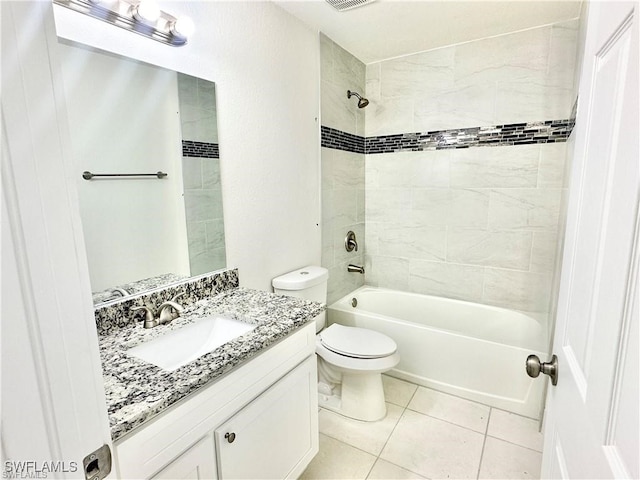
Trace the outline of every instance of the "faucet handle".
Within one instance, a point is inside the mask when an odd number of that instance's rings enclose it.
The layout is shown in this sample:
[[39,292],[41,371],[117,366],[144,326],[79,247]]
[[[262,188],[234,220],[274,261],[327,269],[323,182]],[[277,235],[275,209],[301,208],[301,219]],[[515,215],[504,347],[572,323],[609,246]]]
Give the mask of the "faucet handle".
[[179,316],[184,311],[184,307],[176,302],[176,299],[184,295],[184,291],[174,296],[171,300],[163,302],[158,309],[159,315],[158,323],[162,324],[170,322]]
[[358,250],[358,246],[355,233],[353,231],[349,231],[346,236],[345,239],[345,248],[347,252],[350,252],[354,250],[357,252]]
[[144,321],[144,328],[151,328],[157,325],[158,322],[155,317],[153,310],[147,306],[139,306],[135,307],[131,307],[131,311],[133,312],[141,310],[145,310]]

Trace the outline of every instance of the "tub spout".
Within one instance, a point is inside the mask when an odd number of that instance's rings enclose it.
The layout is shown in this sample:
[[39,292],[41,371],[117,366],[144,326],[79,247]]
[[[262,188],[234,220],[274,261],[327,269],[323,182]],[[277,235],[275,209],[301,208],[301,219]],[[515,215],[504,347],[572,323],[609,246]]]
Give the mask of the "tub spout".
[[348,267],[348,272],[353,273],[357,273],[364,274],[365,272],[365,270],[363,266],[359,266],[351,264],[349,264]]

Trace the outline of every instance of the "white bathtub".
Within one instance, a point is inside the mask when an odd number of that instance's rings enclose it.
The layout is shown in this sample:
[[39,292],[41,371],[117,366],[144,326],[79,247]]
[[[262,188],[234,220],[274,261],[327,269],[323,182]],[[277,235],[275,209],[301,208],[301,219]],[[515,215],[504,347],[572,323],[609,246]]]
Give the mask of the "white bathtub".
[[[542,378],[532,379],[525,374],[525,359],[532,352],[545,359],[545,331],[535,319],[518,312],[496,307],[439,297],[416,294],[364,286],[344,297],[328,308],[328,322],[367,328],[384,333],[396,341],[401,359],[397,367],[387,374],[421,385],[533,418],[539,418],[544,382]],[[358,306],[351,306],[355,297]]]

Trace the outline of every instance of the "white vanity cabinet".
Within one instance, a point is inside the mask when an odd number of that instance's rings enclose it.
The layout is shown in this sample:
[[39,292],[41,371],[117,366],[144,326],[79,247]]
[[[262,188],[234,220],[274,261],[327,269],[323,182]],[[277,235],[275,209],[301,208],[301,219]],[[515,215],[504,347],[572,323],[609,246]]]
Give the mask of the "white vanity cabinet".
[[317,379],[315,351],[315,324],[312,322],[196,393],[189,396],[123,438],[113,443],[117,475],[122,479],[139,478],[170,479],[184,478],[205,479],[250,478],[254,479],[279,478],[297,478],[318,451]]
[[217,477],[215,458],[212,454],[215,450],[213,435],[207,435],[193,446],[164,468],[157,474],[152,477],[155,480],[197,480],[216,479]]
[[317,387],[315,358],[310,357],[293,371],[214,431],[217,450],[218,470],[222,479],[270,479],[297,478],[318,451],[313,447],[317,442]]

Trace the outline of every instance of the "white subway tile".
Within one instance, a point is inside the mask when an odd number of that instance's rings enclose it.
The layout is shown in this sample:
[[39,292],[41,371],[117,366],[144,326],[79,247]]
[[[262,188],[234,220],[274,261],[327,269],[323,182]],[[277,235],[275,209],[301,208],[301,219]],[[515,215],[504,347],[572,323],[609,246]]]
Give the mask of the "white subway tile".
[[574,99],[572,89],[550,85],[546,85],[545,80],[526,79],[511,80],[497,80],[497,90],[494,123],[499,124],[518,123],[554,119],[569,119]]
[[546,84],[560,87],[573,89],[574,83],[578,37],[579,19],[574,19],[569,21],[555,24],[551,26],[551,31],[549,61]]
[[471,301],[481,301],[483,288],[483,267],[452,264],[448,263],[410,260],[409,288],[412,292],[435,295]]
[[408,290],[409,266],[409,260],[405,258],[384,256],[380,255],[367,255],[365,259],[365,279],[367,284],[378,287],[404,291]]
[[328,159],[331,163],[331,177],[335,188],[364,188],[365,176],[365,160],[363,154],[356,153],[340,150],[334,150],[332,155]]
[[454,75],[454,59],[455,51],[454,47],[449,47],[397,58],[381,63],[381,98],[408,97],[417,97],[425,95],[434,97],[440,92],[446,91],[453,85]]
[[425,188],[448,188],[450,185],[450,161],[452,150],[447,149],[445,150],[439,150],[419,152],[411,152],[408,154],[411,158],[410,171],[410,184],[412,187]]
[[516,187],[536,187],[537,182],[540,146],[536,145],[523,145],[521,146],[510,146],[479,148],[457,149],[453,151],[450,165],[451,187],[499,187],[503,188]]
[[347,98],[347,88],[324,81],[321,82],[322,92],[321,113],[322,125],[328,127],[352,134],[356,134],[357,127],[356,122],[356,112],[353,106]]
[[485,227],[487,223],[490,193],[489,191],[469,189],[413,189],[412,203],[414,211],[412,217],[414,221],[420,221],[426,224],[436,225]]
[[476,41],[463,44],[456,46],[455,62],[455,77],[457,84],[487,84],[506,79],[512,80],[525,79],[536,81],[543,81],[546,74],[548,62],[550,27],[544,27]]
[[565,141],[560,143],[548,144],[540,146],[540,162],[538,172],[538,179],[537,186],[547,188],[561,188],[564,184],[564,180],[565,164],[567,152],[567,145]]
[[389,223],[386,227],[378,230],[378,250],[381,255],[401,257],[415,259],[443,261],[446,255],[446,227],[425,225],[421,223]]
[[415,99],[414,110],[414,124],[416,131],[430,131],[472,127],[492,124],[494,116],[496,90],[493,83],[487,83],[468,85],[455,85],[444,91],[439,91],[433,96],[420,96]]
[[455,227],[449,229],[447,239],[447,261],[455,263],[527,270],[529,269],[532,245],[532,233],[524,231],[491,231],[484,229],[463,228]]
[[556,231],[537,231],[533,233],[533,239],[530,270],[533,272],[548,273],[554,271],[556,262],[556,255],[558,235]]
[[409,221],[411,217],[411,190],[404,188],[382,188],[378,189],[368,189],[366,192],[366,222],[388,222]]
[[485,272],[483,302],[498,306],[525,311],[540,312],[548,312],[549,304],[552,283],[551,274],[544,274],[502,269],[486,268]]
[[380,188],[399,187],[406,188],[411,185],[412,165],[412,152],[398,152],[394,153],[366,155],[366,167],[367,187]]
[[378,101],[372,101],[366,108],[366,137],[373,136],[388,135],[409,132],[415,132],[414,121],[414,100],[411,98],[400,98],[398,99],[386,99]]
[[552,230],[557,228],[559,215],[561,196],[561,189],[514,189],[495,189],[491,190],[489,210],[489,226],[493,228],[516,229],[521,228],[535,230]]

